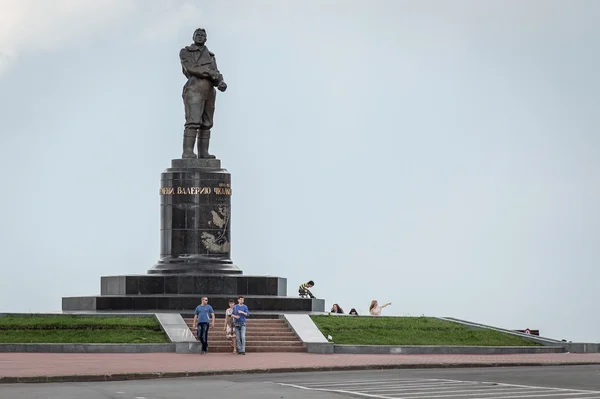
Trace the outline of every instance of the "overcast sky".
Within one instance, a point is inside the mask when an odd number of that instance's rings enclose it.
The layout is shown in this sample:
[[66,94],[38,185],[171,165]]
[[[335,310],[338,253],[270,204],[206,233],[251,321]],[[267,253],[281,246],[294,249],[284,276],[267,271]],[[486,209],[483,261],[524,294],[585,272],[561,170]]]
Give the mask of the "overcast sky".
[[229,89],[218,95],[211,150],[232,174],[232,258],[245,273],[286,276],[290,296],[301,282],[315,280],[314,294],[364,315],[371,299],[394,303],[383,314],[451,316],[512,329],[541,329],[543,336],[600,342],[600,320],[597,316],[600,248],[600,114],[598,110],[600,87],[600,3],[596,0],[434,0],[343,1],[321,0],[219,1],[115,0],[0,0],[0,166],[2,171],[0,311],[60,311],[61,297],[99,294],[101,275],[144,274],[159,259],[159,174],[181,155],[183,124],[182,77],[178,54],[197,27],[204,27]]

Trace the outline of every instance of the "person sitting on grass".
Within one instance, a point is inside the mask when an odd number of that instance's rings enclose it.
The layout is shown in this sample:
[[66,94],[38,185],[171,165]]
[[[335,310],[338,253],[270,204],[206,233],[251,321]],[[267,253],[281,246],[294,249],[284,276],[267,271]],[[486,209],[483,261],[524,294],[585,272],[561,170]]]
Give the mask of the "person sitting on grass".
[[370,314],[373,316],[381,316],[381,313],[382,309],[392,304],[390,303],[392,302],[379,306],[379,305],[377,300],[373,300],[370,305],[369,310]]
[[310,288],[314,287],[314,281],[311,280],[306,283],[300,285],[299,288],[299,296],[305,298],[309,297],[311,298],[315,298],[315,296],[311,293]]
[[355,308],[352,308],[350,312],[349,311],[349,315],[358,315],[358,314]]
[[344,312],[340,306],[336,303],[337,304],[334,304],[331,310],[331,313],[342,314],[344,314]]

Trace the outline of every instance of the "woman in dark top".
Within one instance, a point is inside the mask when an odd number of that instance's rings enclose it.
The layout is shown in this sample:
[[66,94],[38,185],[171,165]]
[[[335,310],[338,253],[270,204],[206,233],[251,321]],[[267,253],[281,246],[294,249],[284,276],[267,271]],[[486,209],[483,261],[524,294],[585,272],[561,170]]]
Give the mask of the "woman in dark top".
[[343,314],[344,313],[342,309],[338,304],[334,304],[331,310],[331,313]]

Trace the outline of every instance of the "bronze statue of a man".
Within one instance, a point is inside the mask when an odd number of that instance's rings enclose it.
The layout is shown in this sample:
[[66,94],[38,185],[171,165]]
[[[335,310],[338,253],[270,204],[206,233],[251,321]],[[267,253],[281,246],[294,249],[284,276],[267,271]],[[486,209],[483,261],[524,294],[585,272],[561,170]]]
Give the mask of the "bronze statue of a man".
[[215,55],[205,45],[207,37],[205,29],[199,28],[193,34],[193,44],[180,50],[180,57],[183,75],[188,79],[184,86],[182,95],[185,109],[185,122],[182,158],[196,158],[194,151],[194,144],[198,138],[198,158],[216,158],[209,154],[208,150],[215,106],[216,88],[223,93],[227,88],[222,75],[218,70]]

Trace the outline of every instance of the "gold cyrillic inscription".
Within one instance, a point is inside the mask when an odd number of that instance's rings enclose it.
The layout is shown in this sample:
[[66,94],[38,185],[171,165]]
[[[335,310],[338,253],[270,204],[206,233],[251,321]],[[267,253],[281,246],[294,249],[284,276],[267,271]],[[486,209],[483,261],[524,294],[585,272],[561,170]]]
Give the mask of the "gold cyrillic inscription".
[[209,187],[164,187],[160,188],[160,195],[208,195],[212,193],[219,195],[231,195],[232,193],[231,189],[227,183],[227,187],[217,187],[213,188]]

